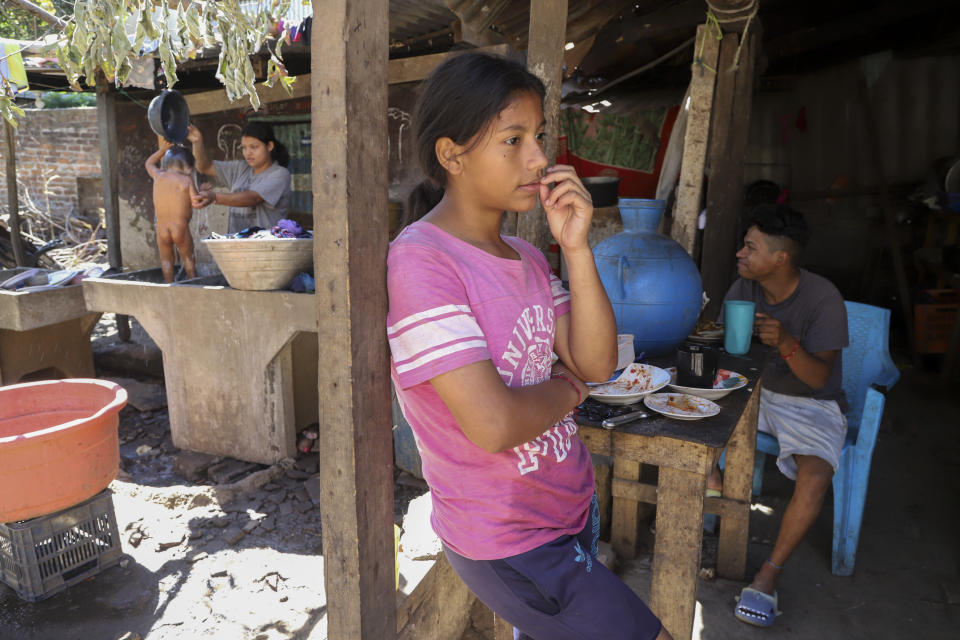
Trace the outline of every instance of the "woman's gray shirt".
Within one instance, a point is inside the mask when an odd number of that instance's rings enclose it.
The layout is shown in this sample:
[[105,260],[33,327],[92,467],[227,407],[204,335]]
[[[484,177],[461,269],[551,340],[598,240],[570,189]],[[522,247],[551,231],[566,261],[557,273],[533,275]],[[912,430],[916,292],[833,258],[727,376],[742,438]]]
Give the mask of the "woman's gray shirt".
[[253,190],[264,200],[254,207],[229,207],[229,220],[227,233],[235,233],[247,227],[255,225],[268,229],[286,216],[289,208],[291,189],[291,180],[289,171],[275,162],[263,172],[256,174],[245,160],[234,160],[230,161],[214,161],[213,163],[218,179],[233,193]]

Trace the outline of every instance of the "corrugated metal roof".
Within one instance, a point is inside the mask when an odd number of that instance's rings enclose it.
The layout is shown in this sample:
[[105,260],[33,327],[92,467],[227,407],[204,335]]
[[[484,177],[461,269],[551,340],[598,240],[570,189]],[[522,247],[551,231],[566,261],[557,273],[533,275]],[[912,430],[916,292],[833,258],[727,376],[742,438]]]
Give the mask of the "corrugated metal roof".
[[[529,24],[530,2],[523,0],[445,0],[445,4],[463,21],[471,24],[476,31],[480,32],[490,30],[517,49],[526,49]],[[632,3],[624,0],[570,0],[568,4],[568,25],[582,19],[589,19],[591,15],[616,13]],[[391,15],[395,3],[391,0]],[[592,30],[597,32],[601,25]]]
[[[442,0],[391,0],[389,26],[392,49],[402,48],[404,44],[408,44],[410,49],[434,48],[426,37],[448,29],[452,32],[452,25],[457,16],[448,9]],[[446,50],[453,44],[453,38],[449,35],[446,39],[436,36],[436,46]]]

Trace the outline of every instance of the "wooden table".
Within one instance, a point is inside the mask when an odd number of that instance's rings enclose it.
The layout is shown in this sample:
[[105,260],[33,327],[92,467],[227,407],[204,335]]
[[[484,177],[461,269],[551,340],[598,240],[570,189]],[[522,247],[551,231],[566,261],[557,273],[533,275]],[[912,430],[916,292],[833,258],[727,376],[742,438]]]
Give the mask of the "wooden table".
[[[586,419],[580,417],[580,435],[591,452],[613,458],[613,492],[612,543],[617,554],[630,559],[636,555],[640,503],[657,504],[652,586],[649,605],[676,640],[688,639],[692,636],[702,539],[703,512],[721,516],[717,570],[719,575],[732,579],[743,579],[745,570],[753,467],[756,438],[760,372],[769,352],[765,346],[755,344],[745,358],[721,354],[720,367],[741,373],[749,379],[749,384],[717,401],[723,410],[716,416],[697,421],[681,421],[659,416],[651,411],[651,417],[608,430],[585,423]],[[715,459],[725,447],[726,451],[723,498],[704,498],[705,484]],[[640,483],[640,474],[643,463],[659,466],[658,485]],[[666,367],[675,364],[673,356],[651,359],[651,364]]]

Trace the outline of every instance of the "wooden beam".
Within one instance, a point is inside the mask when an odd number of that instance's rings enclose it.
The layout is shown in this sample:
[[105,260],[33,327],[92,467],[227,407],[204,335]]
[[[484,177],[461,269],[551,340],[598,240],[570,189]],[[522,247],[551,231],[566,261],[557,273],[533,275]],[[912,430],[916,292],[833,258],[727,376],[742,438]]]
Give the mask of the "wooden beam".
[[[620,478],[614,478],[612,485],[612,497],[629,499],[645,505],[656,505],[658,500],[658,489],[656,485],[638,482],[633,482]],[[749,509],[750,503],[721,497],[704,498],[704,512],[718,515],[722,517],[735,514],[745,507]]]
[[[740,240],[744,174],[743,169],[753,101],[755,63],[760,43],[760,23],[755,18],[741,49],[740,36],[735,33],[726,33],[721,43],[710,138],[710,177],[707,194],[707,225],[704,232],[701,265],[704,291],[710,300],[704,312],[704,318],[716,318],[720,311],[723,298],[736,275],[736,251]],[[738,68],[732,68],[738,47],[740,51]]]
[[318,99],[311,106],[313,140],[324,141],[312,147],[312,170],[314,190],[314,257],[319,338],[324,358],[319,368],[321,513],[329,637],[359,640],[383,640],[397,637],[397,618],[394,577],[392,428],[388,349],[384,324],[387,312],[386,259],[388,246],[387,155],[388,0],[314,0],[314,13],[324,18],[314,22],[311,44],[311,91]]
[[719,43],[709,25],[700,25],[697,30],[689,91],[689,105],[679,182],[671,229],[671,236],[680,243],[689,254],[693,256],[703,183],[703,173],[710,133],[710,124],[719,47]]
[[6,168],[7,189],[10,233],[15,262],[17,266],[26,266],[26,258],[20,229],[19,200],[17,186],[16,148],[16,130],[9,122],[5,122]]
[[[551,166],[556,160],[559,126],[559,107],[561,95],[562,73],[568,0],[531,0],[530,9],[527,65],[530,71],[539,77],[545,84],[544,114],[546,121],[546,137],[545,153]],[[535,208],[518,216],[517,235],[545,252],[553,240],[542,207],[539,202]]]
[[[394,84],[419,81],[425,78],[433,69],[450,56],[456,55],[459,51],[398,59],[389,61],[389,83]],[[213,90],[184,95],[192,115],[219,112],[232,109],[244,108],[248,103],[245,97],[231,102],[227,97],[225,89],[221,88]],[[266,104],[311,96],[312,79],[310,74],[300,74],[290,95],[278,85],[269,88],[261,83],[256,86],[261,103]],[[505,44],[483,47],[478,50],[500,55],[507,55],[509,47]]]
[[[432,70],[445,60],[462,52],[461,50],[442,53],[389,60],[389,84],[395,84],[418,81],[427,77]],[[473,50],[504,56],[508,54],[510,49],[506,43],[478,48]]]
[[[191,116],[242,108],[249,106],[248,98],[244,97],[234,101],[229,101],[225,89],[221,88],[213,90],[185,95]],[[311,74],[303,74],[298,76],[291,95],[278,84],[270,89],[261,83],[256,86],[257,92],[260,98],[261,104],[265,104],[310,96],[311,92]]]
[[[122,271],[121,236],[119,209],[119,157],[116,127],[116,93],[102,72],[97,72],[96,84],[97,115],[101,170],[103,202],[107,229],[108,259],[111,268]],[[128,316],[117,314],[116,321],[120,340],[127,343],[130,339],[130,330]]]

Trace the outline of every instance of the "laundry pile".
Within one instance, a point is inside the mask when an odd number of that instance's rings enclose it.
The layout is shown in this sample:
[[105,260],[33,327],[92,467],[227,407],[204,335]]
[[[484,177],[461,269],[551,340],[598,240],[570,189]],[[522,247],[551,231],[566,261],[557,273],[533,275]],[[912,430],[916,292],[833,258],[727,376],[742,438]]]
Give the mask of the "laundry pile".
[[283,238],[297,239],[304,238],[308,239],[313,237],[312,231],[305,231],[297,222],[287,219],[281,219],[272,228],[268,229],[257,226],[251,226],[233,234],[224,235],[216,233],[212,233],[210,239],[246,239],[257,240]]

